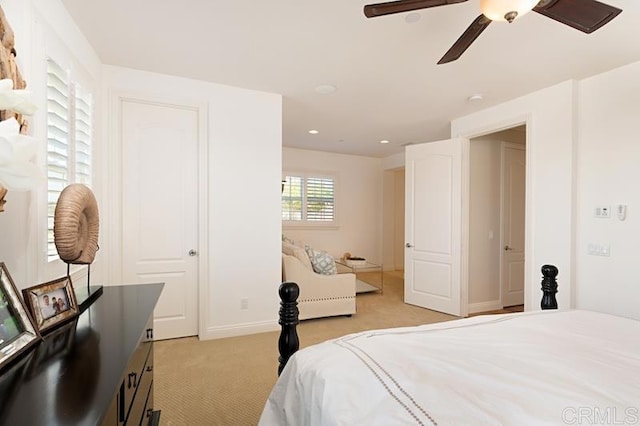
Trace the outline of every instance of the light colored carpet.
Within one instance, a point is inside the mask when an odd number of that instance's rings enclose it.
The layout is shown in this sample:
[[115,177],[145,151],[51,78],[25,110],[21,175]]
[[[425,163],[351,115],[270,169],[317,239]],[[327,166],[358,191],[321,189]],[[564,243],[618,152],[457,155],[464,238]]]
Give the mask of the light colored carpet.
[[[278,332],[274,332],[200,342],[196,337],[155,342],[155,372],[154,387],[155,409],[162,410],[161,425],[218,426],[247,426],[256,425],[270,391],[277,378],[277,348]],[[403,303],[403,276],[401,272],[384,273],[384,294],[376,292],[357,294],[357,314],[350,317],[339,317],[307,320],[298,325],[301,348],[332,338],[355,332],[373,329],[406,326],[445,321],[454,317]]]

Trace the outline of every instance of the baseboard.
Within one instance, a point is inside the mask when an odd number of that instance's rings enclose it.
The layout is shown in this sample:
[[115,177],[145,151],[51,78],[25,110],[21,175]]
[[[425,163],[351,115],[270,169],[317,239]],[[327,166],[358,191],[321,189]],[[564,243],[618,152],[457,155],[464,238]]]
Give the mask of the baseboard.
[[276,319],[269,321],[231,325],[227,326],[211,327],[207,328],[204,332],[199,334],[199,338],[202,340],[218,339],[222,338],[233,337],[268,332],[279,331],[281,328]]
[[499,310],[503,308],[502,304],[500,300],[493,300],[495,301],[482,302],[469,304],[468,309],[468,313],[471,314],[481,312],[491,311],[495,310]]

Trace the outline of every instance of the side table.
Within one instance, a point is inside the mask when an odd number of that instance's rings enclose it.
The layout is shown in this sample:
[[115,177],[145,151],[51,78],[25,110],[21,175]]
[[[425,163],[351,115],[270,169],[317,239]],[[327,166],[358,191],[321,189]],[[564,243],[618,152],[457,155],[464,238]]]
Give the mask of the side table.
[[[371,285],[382,294],[384,282],[383,277],[383,265],[367,261],[360,263],[355,263],[349,262],[341,258],[339,259],[335,259],[336,264],[338,267],[338,272],[350,272],[355,274],[357,279]],[[368,272],[374,272],[377,274],[367,274],[367,280],[363,279],[363,275]],[[373,276],[377,276],[379,279],[372,279]]]

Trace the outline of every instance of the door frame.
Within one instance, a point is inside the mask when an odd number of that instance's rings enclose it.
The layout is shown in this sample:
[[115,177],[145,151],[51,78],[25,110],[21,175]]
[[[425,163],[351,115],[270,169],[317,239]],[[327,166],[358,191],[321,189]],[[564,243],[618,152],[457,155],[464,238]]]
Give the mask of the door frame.
[[[122,233],[123,221],[122,217],[123,201],[122,162],[123,158],[122,137],[122,102],[130,101],[155,105],[179,107],[196,111],[198,116],[198,232],[199,236],[209,236],[209,190],[208,167],[209,163],[208,132],[208,104],[201,102],[195,102],[191,100],[163,96],[141,92],[113,90],[109,94],[109,104],[105,115],[111,118],[103,133],[103,141],[109,141],[101,152],[104,159],[102,172],[98,172],[103,184],[104,203],[101,209],[102,222],[108,225],[102,239],[107,250],[103,253],[105,269],[103,276],[106,283],[114,285],[123,284]],[[200,339],[206,330],[206,315],[209,297],[208,238],[198,238],[197,248],[198,254],[198,267],[196,272],[198,281],[197,292],[197,332]]]
[[[533,204],[531,186],[532,178],[531,173],[532,169],[531,163],[530,147],[528,143],[531,139],[532,113],[518,115],[465,132],[450,135],[454,138],[463,138],[468,140],[523,125],[525,126],[525,143],[527,147],[525,151],[525,165],[526,169],[525,178],[525,278],[524,286],[525,306],[526,309],[529,289],[532,284],[530,278],[526,272],[533,252],[531,233],[531,226],[529,216],[529,209]],[[462,188],[462,242],[461,263],[462,267],[461,276],[461,317],[468,317],[469,305],[468,299],[469,291],[469,257],[470,237],[469,233],[470,225],[470,145],[471,141],[463,145],[462,168],[463,183]],[[502,290],[500,286],[500,300],[502,300]]]

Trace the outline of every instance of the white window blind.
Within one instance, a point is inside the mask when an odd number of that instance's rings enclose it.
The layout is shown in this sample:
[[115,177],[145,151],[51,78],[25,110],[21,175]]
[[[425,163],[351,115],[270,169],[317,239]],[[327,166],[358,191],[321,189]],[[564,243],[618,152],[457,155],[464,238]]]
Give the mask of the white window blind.
[[75,85],[75,98],[75,183],[91,184],[91,175],[92,166],[91,162],[92,120],[92,97],[90,93],[84,90],[79,85]]
[[69,161],[69,130],[70,108],[70,89],[68,72],[64,70],[50,58],[47,62],[47,132],[48,136],[47,163],[48,192],[47,227],[47,251],[49,257],[56,256],[57,252],[54,244],[53,235],[54,209],[60,193],[68,183]]
[[92,101],[92,96],[79,85],[73,82],[69,71],[64,69],[52,59],[47,59],[47,166],[48,187],[47,200],[47,253],[49,259],[55,258],[57,254],[53,236],[53,227],[55,207],[61,192],[68,184],[75,183],[91,184],[92,160],[92,120],[93,116]]
[[306,219],[309,221],[318,221],[325,222],[334,220],[334,183],[333,179],[323,178],[316,178],[310,177],[306,179],[306,197],[307,215]]
[[305,222],[309,224],[318,223],[333,223],[335,220],[335,179],[330,177],[300,176],[287,175],[284,181],[282,195],[282,221]]

